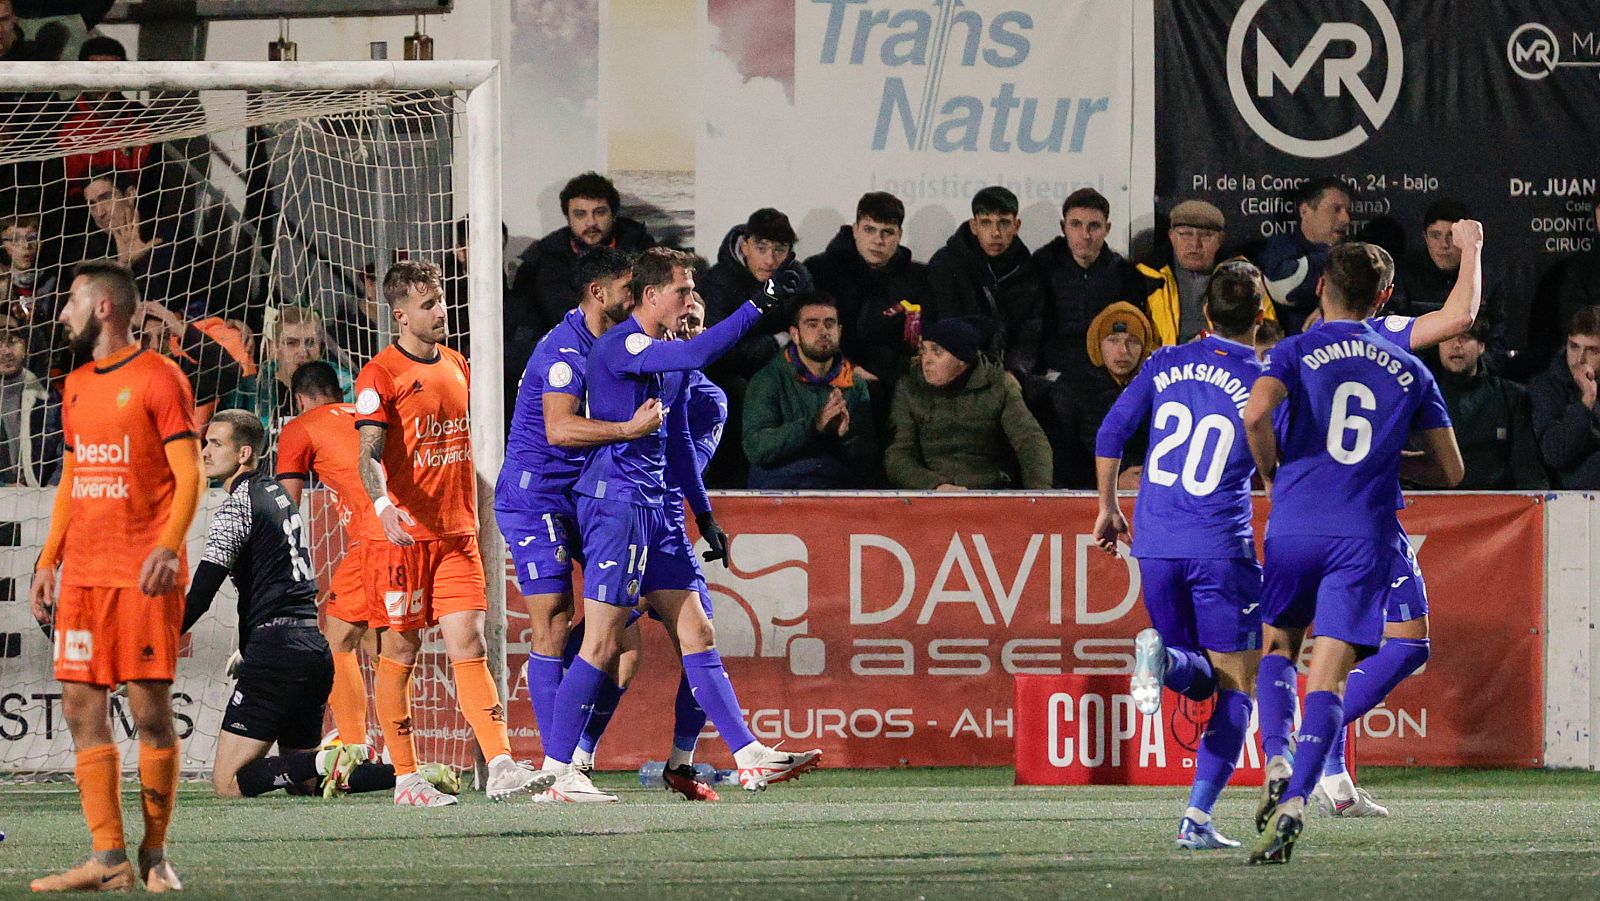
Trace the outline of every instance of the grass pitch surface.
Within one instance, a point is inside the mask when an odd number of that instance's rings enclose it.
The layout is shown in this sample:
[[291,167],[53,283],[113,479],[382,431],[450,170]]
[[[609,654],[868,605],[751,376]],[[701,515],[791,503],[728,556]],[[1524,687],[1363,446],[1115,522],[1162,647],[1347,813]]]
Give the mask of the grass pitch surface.
[[[1244,851],[1196,853],[1176,851],[1170,842],[1186,796],[1179,788],[1013,788],[1011,770],[823,771],[753,797],[728,786],[719,805],[690,804],[664,792],[642,790],[632,774],[604,774],[596,782],[623,797],[614,805],[493,804],[470,792],[459,807],[437,810],[394,809],[385,793],[328,801],[283,797],[222,802],[201,786],[184,786],[173,834],[172,855],[192,895],[240,898],[484,897],[609,899],[1055,897],[1150,898],[1600,898],[1600,774],[1368,769],[1362,781],[1393,812],[1390,820],[1310,820],[1290,866],[1246,867]],[[76,795],[69,786],[0,786],[0,897],[21,896],[30,878],[74,863],[88,847]],[[1224,833],[1250,843],[1254,793],[1235,789],[1225,795],[1217,814]],[[127,793],[123,803],[132,842],[139,832],[137,795]]]

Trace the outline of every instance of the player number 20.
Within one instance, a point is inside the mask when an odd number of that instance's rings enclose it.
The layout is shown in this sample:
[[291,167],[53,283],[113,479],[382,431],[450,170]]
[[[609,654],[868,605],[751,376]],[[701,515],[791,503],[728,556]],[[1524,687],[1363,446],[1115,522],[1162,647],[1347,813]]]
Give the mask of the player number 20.
[[[1191,411],[1180,402],[1170,401],[1161,405],[1155,413],[1154,426],[1159,430],[1173,426],[1174,430],[1156,445],[1149,459],[1148,475],[1152,482],[1164,486],[1171,486],[1179,482],[1180,474],[1161,468],[1162,459],[1181,445],[1189,444],[1183,458],[1181,476],[1184,490],[1192,496],[1208,496],[1219,487],[1227,461],[1236,437],[1236,430],[1232,420],[1222,414],[1207,414],[1195,425]],[[1203,460],[1208,443],[1211,448],[1209,460]]]
[[1345,465],[1354,465],[1365,459],[1370,452],[1372,441],[1372,425],[1370,420],[1354,412],[1352,407],[1367,411],[1374,411],[1378,408],[1375,396],[1368,386],[1358,382],[1351,381],[1341,383],[1334,393],[1325,450],[1336,461]]

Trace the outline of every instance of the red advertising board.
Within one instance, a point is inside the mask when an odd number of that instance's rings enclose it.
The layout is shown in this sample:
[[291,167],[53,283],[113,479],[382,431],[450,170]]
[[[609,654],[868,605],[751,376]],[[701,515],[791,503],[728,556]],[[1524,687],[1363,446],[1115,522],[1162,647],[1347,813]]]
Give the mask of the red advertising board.
[[[718,519],[732,536],[733,568],[706,567],[716,607],[717,642],[754,732],[765,741],[825,749],[830,766],[1011,765],[1018,723],[1013,708],[1016,675],[1127,678],[1133,662],[1133,636],[1149,623],[1140,603],[1137,562],[1105,556],[1089,540],[1096,502],[1086,495],[984,496],[883,494],[858,496],[718,496]],[[1365,765],[1532,766],[1542,762],[1543,511],[1538,497],[1506,495],[1419,496],[1401,516],[1417,545],[1432,607],[1433,659],[1357,725]],[[659,625],[644,621],[644,660],[598,755],[602,767],[630,767],[667,756],[679,667]],[[516,753],[536,760],[541,754],[522,675],[528,632],[513,581],[508,584],[508,650],[513,689],[507,708]],[[701,745],[709,760],[725,754],[710,734]],[[1265,525],[1266,502],[1257,499],[1257,532]]]
[[[1215,702],[1197,702],[1164,690],[1162,710],[1147,717],[1136,712],[1126,676],[1030,675],[1015,678],[1015,782],[1020,785],[1188,785],[1193,781],[1196,751]],[[1230,786],[1259,786],[1263,782],[1265,760],[1259,744],[1257,719],[1253,716]],[[1346,762],[1350,773],[1356,773],[1356,741],[1354,723],[1348,728]],[[1300,678],[1299,693],[1304,696],[1305,678]]]

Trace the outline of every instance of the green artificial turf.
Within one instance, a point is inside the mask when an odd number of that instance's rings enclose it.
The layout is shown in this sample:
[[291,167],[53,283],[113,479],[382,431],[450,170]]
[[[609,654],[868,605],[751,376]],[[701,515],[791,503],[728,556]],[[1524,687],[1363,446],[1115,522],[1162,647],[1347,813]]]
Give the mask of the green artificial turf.
[[[1600,773],[1394,770],[1366,768],[1362,782],[1394,812],[1389,820],[1311,820],[1290,865],[1268,868],[1246,867],[1244,851],[1192,853],[1175,850],[1170,841],[1186,795],[1179,788],[1014,788],[1009,770],[824,771],[756,796],[725,786],[723,804],[695,804],[640,787],[632,774],[604,774],[596,782],[623,797],[614,805],[493,804],[470,792],[459,807],[437,810],[396,809],[384,794],[324,801],[282,796],[221,802],[200,785],[184,786],[170,848],[192,895],[259,898],[482,897],[613,899],[1050,897],[1159,898],[1600,898]],[[0,896],[21,895],[31,877],[73,863],[87,847],[75,792],[58,786],[0,786]],[[1248,841],[1255,793],[1233,789],[1218,807],[1218,823],[1227,834]],[[123,802],[132,838],[138,835],[137,799],[130,791]]]

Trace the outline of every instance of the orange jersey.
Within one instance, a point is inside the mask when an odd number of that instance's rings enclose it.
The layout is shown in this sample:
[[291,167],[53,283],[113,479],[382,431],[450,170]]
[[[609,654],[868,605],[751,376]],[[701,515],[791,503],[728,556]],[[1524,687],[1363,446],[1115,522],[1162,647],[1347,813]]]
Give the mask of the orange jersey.
[[[442,344],[436,346],[439,354],[433,361],[418,360],[394,344],[379,353],[361,369],[355,384],[357,425],[374,424],[387,428],[383,461],[389,494],[417,523],[407,529],[417,540],[477,534],[475,469],[472,461],[468,410],[469,372],[465,357]],[[358,537],[387,540],[374,517],[371,532],[355,531]]]
[[[63,429],[67,452],[73,454],[73,479],[58,489],[70,491],[69,521],[62,549],[64,585],[114,588],[137,587],[142,563],[156,545],[170,514],[176,482],[165,456],[165,443],[193,436],[194,399],[188,381],[175,363],[156,353],[137,349],[77,368],[66,377],[64,386]],[[180,550],[180,579],[188,570]]]
[[382,536],[382,528],[361,483],[358,466],[359,437],[355,424],[358,418],[354,404],[330,403],[305,412],[284,425],[278,440],[277,479],[294,478],[308,481],[313,473],[332,492],[341,512],[341,522],[350,534]]

